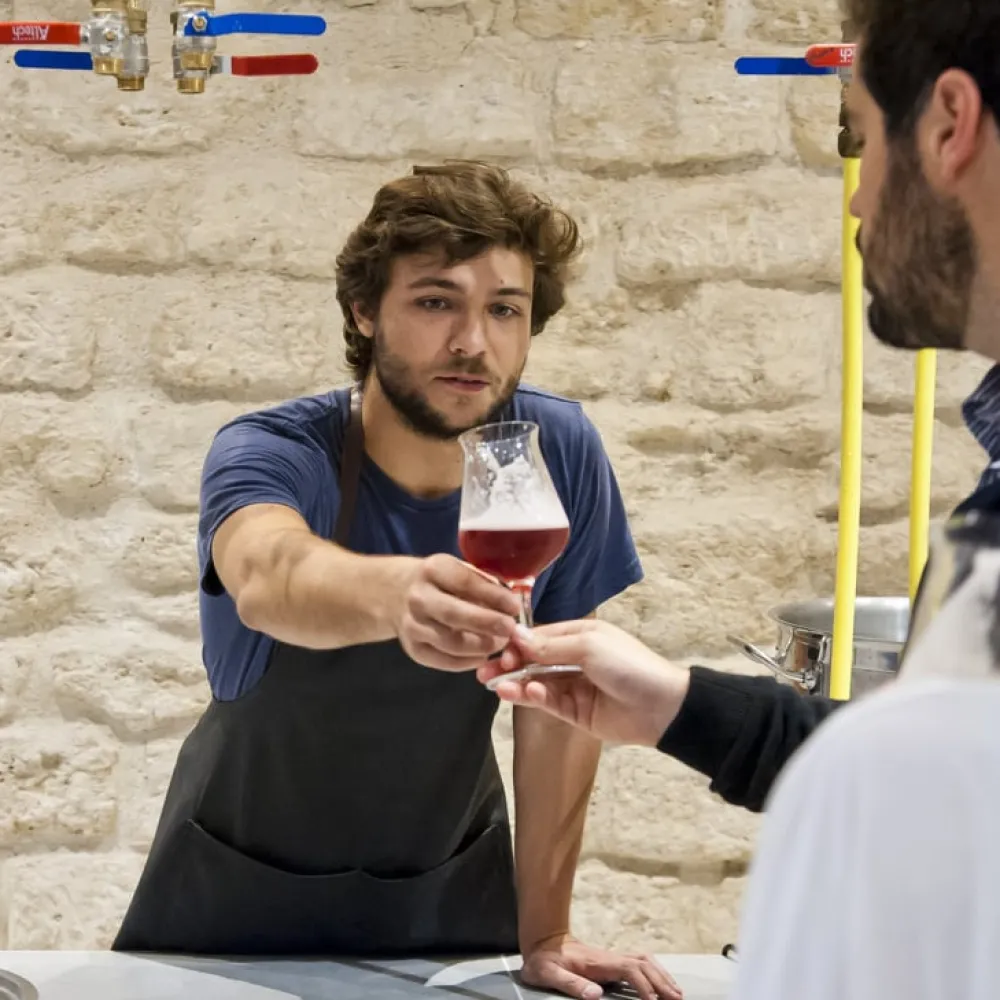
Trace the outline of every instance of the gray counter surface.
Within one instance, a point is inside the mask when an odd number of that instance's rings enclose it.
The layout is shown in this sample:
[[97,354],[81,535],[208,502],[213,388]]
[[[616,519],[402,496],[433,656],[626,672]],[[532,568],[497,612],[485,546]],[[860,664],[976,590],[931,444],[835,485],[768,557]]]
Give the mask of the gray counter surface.
[[[521,958],[514,956],[451,961],[424,959],[394,960],[255,960],[122,955],[108,952],[0,951],[0,970],[22,978],[38,992],[26,991],[24,1000],[297,1000],[445,1000],[534,1000],[554,996],[521,985],[517,973]],[[659,959],[685,990],[685,1000],[725,1000],[736,965],[719,955],[658,955]],[[6,988],[0,975],[0,1000],[18,997],[18,993]],[[635,997],[629,990],[611,996]]]

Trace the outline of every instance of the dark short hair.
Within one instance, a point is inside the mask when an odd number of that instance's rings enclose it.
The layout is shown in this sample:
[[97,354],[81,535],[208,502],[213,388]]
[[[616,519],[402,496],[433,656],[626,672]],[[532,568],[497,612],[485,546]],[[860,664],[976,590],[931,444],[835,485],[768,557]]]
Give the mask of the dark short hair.
[[510,177],[505,169],[474,161],[449,161],[441,166],[415,166],[411,174],[380,187],[366,219],[351,233],[336,261],[337,297],[343,312],[347,362],[357,380],[366,377],[372,361],[372,342],[359,331],[351,307],[356,303],[365,315],[375,316],[390,280],[391,265],[396,256],[439,251],[449,265],[472,258],[495,247],[520,250],[532,260],[534,271],[531,334],[536,335],[563,306],[570,265],[580,250],[579,228],[573,218]]
[[922,112],[938,77],[951,67],[967,72],[978,86],[984,105],[1000,123],[1000,4],[995,0],[843,0],[843,9],[862,44],[860,77],[883,113],[889,138],[909,136]]

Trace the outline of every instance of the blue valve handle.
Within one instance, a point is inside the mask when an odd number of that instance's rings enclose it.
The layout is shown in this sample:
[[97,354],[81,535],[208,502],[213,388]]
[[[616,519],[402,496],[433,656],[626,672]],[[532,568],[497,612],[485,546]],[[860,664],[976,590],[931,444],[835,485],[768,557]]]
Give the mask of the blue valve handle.
[[13,59],[14,64],[20,68],[33,69],[76,70],[93,70],[92,56],[87,52],[51,51],[29,49],[15,51]]
[[831,67],[818,67],[810,65],[804,58],[782,57],[741,57],[734,62],[737,73],[741,75],[759,75],[774,76],[783,75],[806,76],[835,75],[837,71]]
[[198,12],[198,16],[204,18],[206,25],[203,30],[196,29],[193,18],[189,18],[185,24],[184,35],[189,36],[209,36],[214,37],[235,34],[311,35],[322,35],[326,29],[326,22],[323,17],[311,15],[254,13],[238,13],[215,15],[205,12]]

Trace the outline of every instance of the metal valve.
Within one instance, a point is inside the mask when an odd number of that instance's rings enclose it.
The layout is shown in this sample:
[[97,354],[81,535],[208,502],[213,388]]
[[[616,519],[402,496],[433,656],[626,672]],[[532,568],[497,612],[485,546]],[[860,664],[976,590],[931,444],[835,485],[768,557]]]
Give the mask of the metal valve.
[[[87,22],[0,22],[0,45],[72,46],[82,51],[47,51],[34,48],[18,49],[14,54],[14,65],[27,69],[83,70],[115,77],[120,91],[143,91],[150,67],[147,33],[148,16],[142,0],[91,0],[91,16]],[[217,53],[216,37],[240,33],[295,35],[322,35],[326,29],[325,18],[309,15],[236,13],[215,14],[215,0],[179,0],[170,16],[173,29],[173,76],[181,93],[203,94],[208,77],[218,74],[238,76],[301,75],[315,73],[319,62],[312,53],[253,56],[224,56]]]
[[842,24],[844,39],[842,43],[809,45],[803,57],[742,57],[736,60],[735,67],[738,74],[745,75],[791,76],[838,75],[841,85],[841,105],[839,122],[838,151],[841,157],[847,159],[860,157],[861,143],[850,130],[844,102],[847,86],[850,81],[853,69],[856,45],[851,39],[851,27],[849,21]]
[[207,79],[212,75],[220,73],[251,76],[266,75],[297,75],[315,72],[319,61],[312,54],[228,57],[218,55],[216,37],[234,34],[318,35],[325,33],[326,23],[322,17],[309,15],[240,13],[215,14],[215,0],[177,0],[176,9],[170,14],[173,31],[172,57],[174,78],[181,93],[196,94],[204,92]]
[[849,75],[853,59],[854,45],[842,44],[816,44],[808,47],[804,57],[795,57],[747,56],[738,58],[735,63],[737,74],[755,76],[811,76],[840,75],[842,79]]
[[143,7],[143,0],[91,0],[92,12],[87,22],[16,22],[0,23],[0,44],[21,44],[37,46],[71,45],[85,50],[80,52],[18,50],[14,56],[15,65],[26,68],[93,70],[96,74],[116,77],[119,90],[142,91],[149,72],[149,61],[147,35],[147,14]]
[[147,14],[142,5],[142,0],[92,0],[91,18],[87,25],[87,33],[94,73],[116,77],[119,90],[135,91],[143,89],[149,72],[149,58],[147,34]]

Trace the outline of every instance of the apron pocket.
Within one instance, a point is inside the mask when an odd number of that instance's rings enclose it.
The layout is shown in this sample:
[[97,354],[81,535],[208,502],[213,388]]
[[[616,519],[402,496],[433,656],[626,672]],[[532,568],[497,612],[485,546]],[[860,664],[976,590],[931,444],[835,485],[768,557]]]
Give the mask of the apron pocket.
[[[159,876],[147,884],[143,909],[161,912],[163,921],[154,921],[153,947],[234,955],[261,954],[395,954],[517,951],[516,900],[508,825],[492,824],[458,854],[425,873],[405,878],[382,878],[357,869],[333,874],[306,875],[289,872],[253,858],[219,840],[191,819],[178,832],[173,850],[160,857]],[[157,944],[165,933],[168,940]]]

